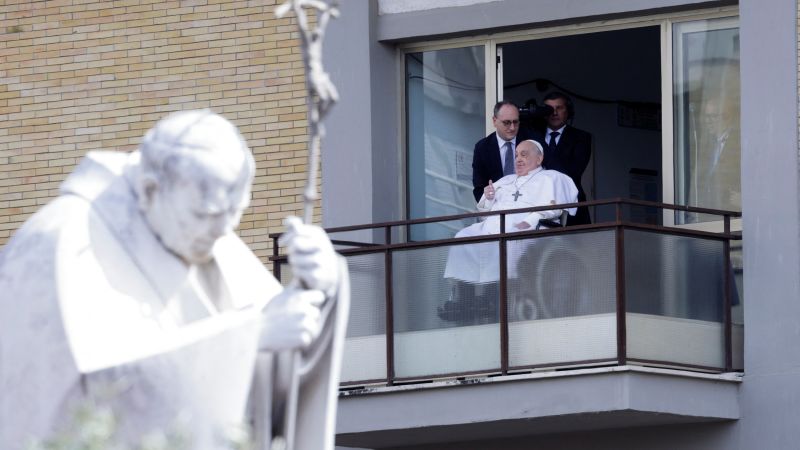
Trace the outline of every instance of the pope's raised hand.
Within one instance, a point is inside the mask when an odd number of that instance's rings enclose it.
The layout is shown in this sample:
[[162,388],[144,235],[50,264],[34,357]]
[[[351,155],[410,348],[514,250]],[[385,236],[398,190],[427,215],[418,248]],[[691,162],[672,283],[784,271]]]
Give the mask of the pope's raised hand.
[[289,263],[292,269],[294,278],[300,280],[304,288],[320,290],[329,296],[334,294],[338,285],[337,256],[327,235],[320,227],[303,224],[298,217],[288,217],[285,221],[287,230],[281,237],[281,244],[287,247]]
[[493,200],[495,196],[495,189],[493,185],[492,180],[489,180],[489,184],[484,188],[484,194],[487,200]]
[[279,294],[269,301],[262,311],[262,329],[259,341],[259,349],[266,351],[278,351],[300,349],[307,347],[315,339],[319,336],[322,328],[320,306],[325,299],[325,295],[320,290],[310,290],[288,287]]

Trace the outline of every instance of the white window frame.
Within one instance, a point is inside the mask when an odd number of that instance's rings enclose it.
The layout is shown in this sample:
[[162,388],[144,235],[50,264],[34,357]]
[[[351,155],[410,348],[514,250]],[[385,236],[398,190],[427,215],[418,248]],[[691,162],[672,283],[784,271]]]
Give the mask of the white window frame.
[[[739,25],[738,14],[738,9],[736,14],[720,14],[669,20],[662,27],[662,68],[668,63],[669,69],[669,78],[664,77],[662,72],[662,117],[674,118],[674,85],[672,75],[674,71],[674,52],[679,51],[673,48],[673,32],[674,25],[701,20],[720,19],[729,19],[720,22],[718,25],[720,29],[725,28],[733,24]],[[675,171],[674,120],[669,120],[670,133],[662,135],[662,145],[664,149],[669,149],[669,156],[662,150],[663,191],[662,199],[663,203],[675,204]],[[676,226],[703,231],[716,232],[722,231],[723,225],[721,220],[679,225],[675,225],[675,214],[671,211],[663,211],[663,225],[668,226]],[[742,220],[738,219],[732,219],[730,225],[731,231],[742,231]],[[709,29],[698,24],[696,28],[697,32]],[[662,124],[662,132],[666,130],[666,124]]]

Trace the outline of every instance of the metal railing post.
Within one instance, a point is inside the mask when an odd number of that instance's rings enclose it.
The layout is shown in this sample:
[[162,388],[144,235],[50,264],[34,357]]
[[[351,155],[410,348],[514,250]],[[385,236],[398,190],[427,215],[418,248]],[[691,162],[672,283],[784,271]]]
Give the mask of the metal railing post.
[[[724,269],[724,285],[723,290],[724,300],[724,335],[725,357],[725,371],[729,372],[733,370],[732,363],[732,301],[731,297],[732,293],[732,270],[730,258],[730,239],[726,237],[723,243]],[[730,215],[724,214],[724,234],[730,235]]]
[[615,202],[616,228],[616,238],[615,242],[616,264],[616,295],[617,329],[617,358],[619,366],[627,364],[627,343],[626,320],[625,289],[626,289],[625,274],[624,241],[624,230],[622,224],[622,214],[621,201]]
[[507,301],[508,290],[507,281],[507,240],[504,235],[506,231],[505,226],[505,214],[500,214],[500,230],[501,236],[499,240],[499,259],[499,306],[500,331],[501,373],[505,376],[508,372],[509,359],[508,356],[509,345],[508,326]]
[[384,253],[385,279],[385,291],[386,309],[385,313],[386,321],[386,351],[387,385],[393,385],[395,376],[394,361],[394,325],[393,302],[393,275],[391,243],[391,226],[385,226],[385,239],[386,249]]

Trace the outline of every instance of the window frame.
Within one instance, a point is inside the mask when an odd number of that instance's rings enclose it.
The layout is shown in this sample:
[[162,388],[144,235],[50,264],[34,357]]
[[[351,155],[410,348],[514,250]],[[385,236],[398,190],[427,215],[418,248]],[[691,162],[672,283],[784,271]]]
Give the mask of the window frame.
[[[405,70],[405,57],[410,53],[480,45],[484,45],[485,63],[485,102],[486,108],[485,131],[486,136],[493,131],[491,117],[493,104],[502,98],[502,70],[497,70],[498,49],[504,44],[509,43],[643,27],[660,26],[660,37],[662,121],[661,127],[662,161],[662,203],[675,203],[675,163],[676,153],[674,137],[675,127],[674,121],[673,56],[673,24],[730,17],[738,21],[739,11],[738,5],[721,7],[576,23],[563,25],[535,27],[528,29],[445,39],[404,43],[397,46],[397,69],[400,99],[398,115],[400,119],[399,150],[404,175],[400,181],[404,208],[400,216],[408,218],[410,209],[408,194],[408,170]],[[716,230],[721,225],[716,222],[704,222],[690,226],[699,229]],[[674,216],[665,212],[663,224],[669,226],[674,225]],[[741,230],[741,219],[732,221],[732,230]]]
[[[675,184],[676,180],[675,171],[676,162],[675,133],[675,94],[673,74],[676,51],[673,47],[674,42],[673,35],[675,25],[681,25],[704,20],[714,20],[721,19],[719,29],[725,28],[725,22],[734,22],[739,27],[738,8],[735,14],[722,14],[687,18],[680,20],[668,20],[663,29],[662,40],[662,66],[662,117],[670,117],[669,125],[670,131],[668,136],[662,135],[662,148],[669,148],[669,156],[662,149],[663,194],[661,200],[665,203],[675,204]],[[692,223],[679,225],[675,223],[675,214],[664,210],[663,217],[664,226],[675,226],[703,231],[718,232],[723,229],[722,219],[718,220]],[[737,232],[742,230],[742,221],[740,217],[730,220],[730,229]],[[669,69],[669,79],[663,76],[664,59],[668,59]],[[697,23],[696,27],[698,31],[706,28]],[[666,124],[662,122],[662,133],[666,128]],[[665,137],[668,137],[669,147],[667,147]],[[669,96],[664,95],[667,88]]]

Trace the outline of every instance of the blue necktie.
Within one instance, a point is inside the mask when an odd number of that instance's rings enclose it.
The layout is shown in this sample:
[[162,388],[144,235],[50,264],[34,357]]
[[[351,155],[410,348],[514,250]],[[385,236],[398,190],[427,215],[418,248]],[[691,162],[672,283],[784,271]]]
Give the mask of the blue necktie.
[[503,170],[503,175],[509,175],[515,173],[514,166],[514,158],[512,146],[512,143],[509,141],[504,144],[505,150],[505,158]]
[[548,146],[549,153],[552,155],[555,153],[557,142],[557,137],[558,137],[560,133],[556,131],[550,133],[550,140]]

